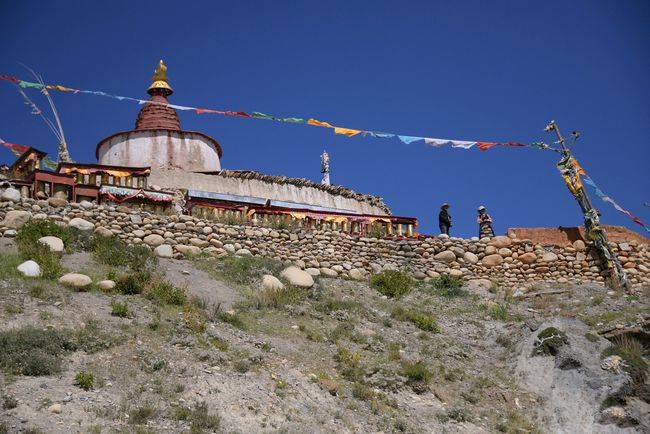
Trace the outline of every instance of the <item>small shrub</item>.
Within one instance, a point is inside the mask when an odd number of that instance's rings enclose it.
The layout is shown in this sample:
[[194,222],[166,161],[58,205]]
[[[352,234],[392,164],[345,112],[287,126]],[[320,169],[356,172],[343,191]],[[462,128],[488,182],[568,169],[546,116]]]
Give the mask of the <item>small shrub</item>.
[[373,390],[369,387],[362,383],[357,382],[352,385],[352,395],[353,397],[362,401],[370,401],[374,398],[375,394]]
[[15,397],[9,395],[5,395],[3,396],[2,407],[3,409],[8,410],[16,408],[18,406],[18,402]]
[[439,333],[441,330],[436,319],[432,316],[428,314],[419,312],[412,312],[410,317],[410,321],[420,329],[426,331],[437,333]]
[[528,433],[534,433],[538,432],[534,425],[529,422],[523,415],[513,412],[509,412],[506,419],[496,425],[497,431],[509,434]]
[[147,421],[155,416],[157,411],[153,406],[149,405],[143,405],[129,411],[129,423],[136,425],[145,424]]
[[4,309],[6,314],[11,315],[15,315],[23,313],[24,309],[22,304],[7,304]]
[[394,342],[388,344],[388,358],[393,361],[400,361],[401,359],[401,355],[400,351],[402,347],[402,345],[398,343]]
[[34,285],[29,288],[28,293],[31,297],[41,299],[46,299],[47,297],[47,290],[44,286],[37,284],[38,285]]
[[365,376],[365,369],[361,362],[361,355],[343,347],[339,347],[335,359],[337,362],[337,366],[342,376],[348,380],[358,382],[362,381]]
[[431,380],[432,376],[431,372],[425,363],[421,361],[413,362],[404,361],[402,364],[402,372],[405,377],[407,377],[409,383],[422,382],[427,383]]
[[211,342],[215,348],[216,348],[220,351],[224,352],[228,351],[229,347],[229,345],[228,341],[218,337],[211,337]]
[[510,316],[506,305],[501,304],[499,305],[493,305],[488,308],[488,314],[491,318],[505,322],[509,320]]
[[421,330],[437,333],[441,332],[441,329],[436,320],[433,316],[423,312],[413,310],[405,309],[399,306],[393,308],[392,317],[401,321],[408,321],[412,323]]
[[540,332],[537,336],[536,343],[535,341],[533,355],[556,355],[560,347],[568,344],[568,338],[564,332],[554,327],[548,327]]
[[451,420],[457,422],[472,422],[473,418],[470,413],[467,412],[467,410],[461,407],[456,407],[451,409],[447,412],[436,416],[443,423],[447,422]]
[[123,318],[127,317],[129,315],[129,311],[127,303],[122,303],[114,301],[112,302],[111,303],[111,315]]
[[188,421],[192,413],[191,409],[184,407],[173,406],[171,410],[171,414],[170,415],[172,419],[179,421]]
[[8,330],[0,333],[0,368],[7,373],[32,376],[49,375],[61,372],[61,357],[76,347],[68,331],[46,330],[39,329],[32,326],[27,326],[19,329]]
[[19,246],[19,252],[24,260],[34,260],[40,267],[42,277],[46,279],[56,279],[63,273],[63,269],[60,263],[60,258],[57,254],[50,251],[49,247],[41,243],[36,242],[36,243],[29,245]]
[[233,314],[225,312],[218,312],[216,315],[216,319],[229,324],[240,330],[247,330],[248,326],[244,319],[243,319],[241,315],[237,314],[238,313]]
[[147,286],[145,290],[145,294],[148,299],[159,302],[160,303],[169,305],[182,306],[186,303],[187,299],[186,291],[182,288],[178,288],[163,280],[158,278],[152,280]]
[[257,309],[272,308],[276,309],[288,305],[296,304],[303,300],[309,295],[309,291],[307,289],[288,285],[281,289],[264,289],[250,293],[247,304],[252,307]]
[[189,303],[185,305],[183,312],[184,314],[184,321],[187,328],[196,333],[201,333],[205,332],[206,328],[206,324],[204,312],[198,307],[193,303]]
[[123,336],[117,335],[107,331],[100,327],[98,322],[93,320],[87,320],[84,327],[76,331],[74,336],[75,342],[78,348],[90,354],[106,349],[121,342],[124,339]]
[[633,382],[641,384],[647,379],[650,366],[644,358],[645,351],[642,344],[636,339],[623,335],[612,340],[612,345],[603,351],[602,356],[607,357],[611,355],[619,355],[625,362],[623,368],[630,376]]
[[19,253],[24,260],[33,260],[39,264],[43,277],[47,279],[54,279],[59,277],[63,272],[58,254],[51,252],[48,246],[38,242],[38,239],[45,236],[55,236],[61,239],[66,247],[72,243],[73,236],[69,229],[61,226],[49,220],[32,220],[24,225],[18,232],[15,238]]
[[234,361],[233,362],[233,366],[236,371],[243,374],[247,372],[251,369],[251,365],[250,361],[246,358],[239,358]]
[[78,387],[87,391],[93,388],[94,380],[94,375],[90,372],[85,372],[83,371],[78,373],[75,377],[74,381],[74,385]]
[[0,252],[0,279],[6,280],[10,278],[23,277],[22,273],[17,270],[17,266],[21,264],[24,260],[19,253],[7,252]]
[[451,298],[456,297],[466,296],[470,293],[467,291],[462,289],[463,282],[460,278],[453,277],[447,274],[443,274],[439,276],[431,279],[429,283],[434,289],[438,290],[441,295],[445,297]]
[[145,271],[141,272],[135,272],[125,275],[118,279],[116,283],[115,290],[120,293],[127,295],[133,295],[142,293],[145,289],[145,286],[148,282],[150,278],[150,274]]
[[37,244],[39,239],[46,236],[54,236],[60,238],[66,247],[72,245],[74,238],[71,228],[62,226],[50,220],[45,219],[43,220],[32,220],[23,225],[17,233],[15,239],[20,251],[20,249]]
[[367,232],[367,236],[370,238],[376,238],[380,239],[385,237],[387,235],[387,231],[383,225],[376,224],[372,224],[374,225],[371,225]]
[[221,422],[220,416],[215,414],[211,414],[208,409],[207,403],[203,402],[196,404],[189,418],[190,424],[190,432],[193,434],[197,434],[205,432],[213,432],[219,429]]
[[224,280],[229,283],[245,286],[251,285],[259,281],[264,274],[268,274],[277,275],[282,271],[283,267],[282,263],[271,259],[248,256],[236,257],[238,256],[229,256],[221,260],[199,258],[196,263],[198,268],[217,278]]
[[411,278],[408,274],[402,272],[390,270],[385,270],[378,274],[371,276],[370,283],[377,291],[386,296],[396,298],[408,293],[411,289],[413,285],[413,282]]
[[112,266],[128,266],[132,271],[149,272],[154,268],[157,263],[157,259],[151,250],[144,246],[140,245],[128,245],[123,241],[116,237],[107,237],[95,236],[92,240],[92,245],[93,255],[97,261]]

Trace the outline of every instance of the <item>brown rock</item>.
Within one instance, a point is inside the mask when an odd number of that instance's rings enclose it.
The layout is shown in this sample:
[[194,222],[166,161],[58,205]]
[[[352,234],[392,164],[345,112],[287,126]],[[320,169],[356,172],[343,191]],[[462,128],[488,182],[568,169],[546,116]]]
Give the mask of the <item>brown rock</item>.
[[530,252],[519,256],[518,259],[525,264],[529,264],[533,263],[537,261],[537,257],[535,253],[531,252]]
[[485,266],[490,267],[499,265],[503,263],[503,257],[497,254],[493,254],[487,256],[482,259],[481,263]]
[[497,249],[511,246],[513,242],[512,239],[506,236],[498,236],[494,237],[490,240],[489,245],[496,247]]

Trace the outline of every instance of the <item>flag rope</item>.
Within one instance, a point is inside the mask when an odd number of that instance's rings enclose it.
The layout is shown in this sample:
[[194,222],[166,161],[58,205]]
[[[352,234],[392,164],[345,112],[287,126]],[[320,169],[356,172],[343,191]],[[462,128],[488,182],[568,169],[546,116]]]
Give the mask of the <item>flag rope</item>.
[[46,85],[23,80],[7,75],[0,75],[0,79],[17,85],[24,89],[34,88],[43,91],[52,90],[75,94],[87,94],[112,98],[122,101],[126,100],[136,102],[141,105],[148,104],[155,104],[182,111],[192,111],[198,114],[210,114],[267,120],[286,123],[303,124],[331,129],[336,134],[348,137],[361,136],[379,138],[396,138],[406,144],[421,142],[429,146],[438,147],[449,145],[453,148],[468,149],[476,147],[482,152],[498,146],[511,147],[528,147],[543,150],[557,150],[542,142],[536,142],[529,144],[514,142],[467,141],[461,140],[433,138],[417,136],[410,136],[384,132],[349,128],[333,125],[328,122],[312,118],[280,117],[256,111],[250,112],[212,109],[178,105],[111,94],[101,91],[82,90],[59,85]]

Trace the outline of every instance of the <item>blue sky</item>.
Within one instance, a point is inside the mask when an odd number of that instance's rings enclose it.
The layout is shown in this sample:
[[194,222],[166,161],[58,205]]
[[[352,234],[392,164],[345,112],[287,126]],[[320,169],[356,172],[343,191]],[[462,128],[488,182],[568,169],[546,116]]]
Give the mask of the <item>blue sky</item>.
[[[230,2],[114,1],[0,2],[3,36],[0,40],[0,72],[28,79],[18,61],[32,66],[51,83],[143,98],[158,59],[165,59],[174,93],[171,103],[211,108],[265,112],[281,116],[313,117],[346,127],[394,132],[399,134],[469,140],[529,142],[552,138],[541,130],[553,118],[567,134],[575,128],[583,133],[574,154],[604,191],[645,221],[650,221],[649,165],[650,109],[650,4],[646,1],[522,1],[409,2],[373,1]],[[421,144],[406,145],[394,139],[348,138],[314,127],[179,112],[183,129],[202,131],[217,139],[224,149],[223,167],[319,180],[319,154],[326,148],[332,159],[332,182],[384,197],[394,214],[419,217],[423,233],[437,232],[437,211],[441,202],[451,202],[455,235],[476,235],[475,209],[483,203],[494,218],[496,233],[504,233],[508,227],[574,226],[582,223],[580,212],[555,169],[556,154],[526,149],[461,150],[428,148]],[[140,106],[101,97],[55,94],[74,160],[93,163],[96,143],[114,132],[132,129]],[[57,142],[42,122],[28,111],[12,85],[0,82],[0,137],[7,141],[30,145],[55,153]],[[605,223],[637,228],[625,216],[594,198]],[[0,161],[12,161],[11,153],[0,149]]]

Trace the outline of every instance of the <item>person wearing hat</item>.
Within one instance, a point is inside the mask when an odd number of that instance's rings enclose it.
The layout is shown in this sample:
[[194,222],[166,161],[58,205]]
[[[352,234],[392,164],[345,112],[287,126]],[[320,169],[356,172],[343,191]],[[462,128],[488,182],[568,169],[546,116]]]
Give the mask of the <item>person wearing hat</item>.
[[451,222],[451,217],[448,212],[450,206],[447,202],[441,205],[441,210],[439,214],[439,221],[440,233],[443,234],[449,235],[449,230],[452,225]]
[[477,222],[479,225],[479,238],[489,237],[488,238],[494,237],[494,232],[492,226],[492,220],[484,206],[480,206],[478,209],[478,213]]

